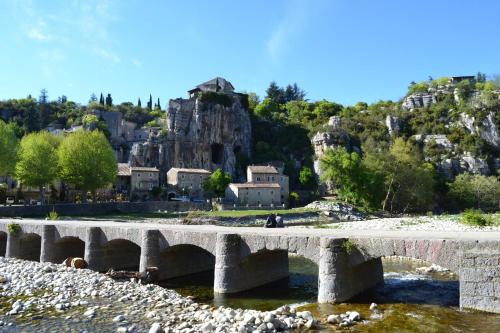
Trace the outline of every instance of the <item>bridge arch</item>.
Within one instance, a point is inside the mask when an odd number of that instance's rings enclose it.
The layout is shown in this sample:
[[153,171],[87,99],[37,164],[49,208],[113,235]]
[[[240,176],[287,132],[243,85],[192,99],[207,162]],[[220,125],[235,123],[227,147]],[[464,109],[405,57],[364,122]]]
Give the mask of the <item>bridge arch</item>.
[[160,241],[159,245],[162,252],[167,250],[173,247],[183,245],[190,245],[202,249],[207,252],[215,256],[216,254],[216,245],[217,237],[215,233],[204,233],[188,231],[184,231],[160,230]]
[[190,244],[179,244],[165,248],[160,253],[159,263],[160,277],[161,280],[178,277],[201,272],[214,270],[215,266],[215,256],[214,254],[199,246]]
[[54,242],[53,247],[54,252],[52,256],[52,261],[56,263],[62,263],[66,258],[71,257],[77,257],[84,258],[85,250],[85,242],[77,236],[65,236],[60,238]]
[[6,253],[7,237],[7,233],[3,231],[0,231],[0,256],[4,257]]
[[349,239],[356,244],[356,249],[350,257],[350,261],[351,265],[356,265],[375,258],[398,256],[416,259],[431,263],[449,269],[458,275],[460,268],[460,256],[461,250],[460,243],[451,240],[439,239],[434,240],[416,239],[407,240],[403,239],[374,239]]
[[319,253],[318,249],[320,240],[319,237],[307,237],[304,242],[304,237],[293,237],[269,236],[264,236],[260,235],[256,236],[251,236],[243,235],[242,237],[241,260],[248,256],[256,254],[263,251],[284,251],[301,256],[312,261],[317,264],[319,263]]
[[41,235],[34,233],[23,233],[19,240],[20,242],[19,253],[17,257],[21,259],[33,261],[39,261],[41,253]]
[[137,271],[139,267],[141,252],[141,247],[132,241],[125,239],[115,238],[106,242],[102,249],[100,260],[100,270],[103,271],[111,269],[118,270],[133,270]]

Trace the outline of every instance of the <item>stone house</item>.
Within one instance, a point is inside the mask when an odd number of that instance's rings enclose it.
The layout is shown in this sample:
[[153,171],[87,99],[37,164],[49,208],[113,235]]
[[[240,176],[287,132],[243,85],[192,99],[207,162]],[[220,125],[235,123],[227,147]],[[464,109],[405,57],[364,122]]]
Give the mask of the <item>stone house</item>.
[[289,177],[283,174],[284,165],[277,161],[275,166],[270,163],[263,165],[251,165],[247,167],[247,183],[231,183],[226,190],[225,197],[226,201],[232,203],[253,206],[259,206],[282,205],[288,203],[289,193]]
[[250,183],[231,183],[226,190],[225,197],[227,201],[244,205],[255,206],[261,206],[281,205],[282,201],[281,202],[280,185],[277,183]]
[[289,177],[283,174],[284,167],[277,167],[269,164],[267,165],[252,165],[247,167],[247,182],[252,183],[278,183],[280,187],[280,197],[282,203],[287,203],[289,196]]
[[147,167],[132,167],[125,163],[118,163],[118,174],[117,179],[115,182],[115,189],[118,193],[129,194],[130,196],[137,195],[144,195],[150,192],[154,188],[160,186],[159,179],[159,171],[157,168]]
[[203,169],[181,168],[171,168],[167,173],[167,187],[169,191],[169,198],[174,197],[180,194],[187,195],[192,198],[199,198],[203,197],[203,185],[206,180],[210,177],[211,173],[210,171]]

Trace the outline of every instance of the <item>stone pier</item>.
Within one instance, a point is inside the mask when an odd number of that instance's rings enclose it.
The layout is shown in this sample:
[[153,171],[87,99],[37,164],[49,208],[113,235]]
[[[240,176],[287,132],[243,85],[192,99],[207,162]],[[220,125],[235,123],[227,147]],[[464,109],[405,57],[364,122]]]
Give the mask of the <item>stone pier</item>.
[[320,242],[319,275],[318,303],[342,302],[348,300],[364,291],[374,287],[383,282],[383,270],[381,258],[377,258],[358,263],[349,257],[357,255],[354,253],[347,253],[343,245],[348,239],[342,239],[322,238]]

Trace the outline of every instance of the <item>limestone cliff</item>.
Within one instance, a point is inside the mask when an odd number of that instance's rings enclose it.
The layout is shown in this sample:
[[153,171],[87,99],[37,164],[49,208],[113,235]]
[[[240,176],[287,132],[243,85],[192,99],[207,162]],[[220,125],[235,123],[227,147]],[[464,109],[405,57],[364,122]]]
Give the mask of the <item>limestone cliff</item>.
[[213,98],[211,100],[200,95],[187,99],[180,99],[170,100],[167,112],[167,139],[165,157],[166,168],[176,167],[193,168],[202,168],[210,170],[220,168],[235,176],[237,155],[242,154],[249,157],[251,150],[251,124],[248,111],[245,105],[246,95],[233,93],[211,93]]

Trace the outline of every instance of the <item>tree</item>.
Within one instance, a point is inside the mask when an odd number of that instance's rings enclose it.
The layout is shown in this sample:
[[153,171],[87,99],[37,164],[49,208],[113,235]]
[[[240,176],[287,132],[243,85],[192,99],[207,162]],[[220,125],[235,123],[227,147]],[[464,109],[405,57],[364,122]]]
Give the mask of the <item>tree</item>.
[[99,104],[104,105],[105,103],[104,98],[102,93],[101,91],[99,102]]
[[148,103],[147,104],[147,108],[150,110],[152,110],[153,103],[152,100],[152,95],[150,94]]
[[103,133],[97,130],[91,131],[82,130],[71,134],[64,139],[57,152],[59,157],[60,167],[60,177],[63,181],[73,185],[78,189],[82,191],[82,197],[85,203],[87,192],[91,192],[95,201],[95,191],[110,184],[114,181],[117,174],[117,161],[115,155],[111,146]]
[[260,99],[258,95],[254,92],[249,92],[248,95],[248,106],[251,111],[254,111],[256,107],[260,102]]
[[468,208],[474,208],[486,210],[498,210],[500,206],[500,183],[495,176],[490,176],[465,174],[461,174],[456,177],[455,181],[449,184],[449,196],[457,201],[461,209]]
[[138,97],[137,107],[141,108],[142,107],[141,103],[141,99],[139,98]]
[[215,196],[219,197],[223,197],[225,193],[227,187],[231,181],[231,177],[230,174],[224,172],[220,169],[217,169],[205,182],[203,186],[205,191],[210,194],[211,193],[215,194]]
[[301,90],[295,82],[293,85],[288,84],[284,91],[284,102],[297,101],[301,101],[305,99],[306,94],[302,89]]
[[105,101],[106,106],[107,106],[111,107],[113,104],[113,100],[110,93],[108,93]]
[[40,94],[38,102],[39,114],[40,128],[42,129],[46,127],[49,123],[51,114],[50,113],[50,107],[48,99],[48,94],[46,89],[42,89],[40,93]]
[[281,112],[282,114],[283,109],[281,106],[272,99],[268,98],[266,98],[263,102],[256,106],[255,110],[255,114],[261,117],[266,119],[270,119],[277,118],[277,117]]
[[97,102],[97,98],[95,94],[96,93],[92,93],[89,100],[89,103]]
[[157,101],[156,108],[161,110],[160,100],[158,97]]
[[14,170],[17,157],[18,146],[19,142],[16,136],[15,131],[13,127],[6,124],[0,119],[0,176],[10,175]]
[[285,91],[277,85],[275,81],[272,81],[266,91],[266,99],[268,99],[272,101],[277,104],[284,104],[285,102]]
[[388,152],[366,153],[362,164],[375,176],[375,180],[383,182],[379,186],[375,187],[384,196],[381,202],[383,210],[387,210],[394,212],[404,213],[409,211],[418,212],[424,212],[431,209],[434,201],[435,173],[433,166],[423,162],[417,147],[406,141],[401,138],[397,138],[391,147]]
[[313,171],[309,167],[303,166],[305,167],[302,167],[299,173],[299,180],[302,186],[309,189],[313,187],[315,178],[314,177]]
[[38,187],[40,192],[40,201],[43,206],[44,198],[45,186],[49,185],[57,176],[58,168],[58,160],[56,150],[60,140],[56,137],[45,131],[41,132],[31,133],[24,136],[20,142],[19,151],[19,159],[15,167],[15,177],[24,185]]

